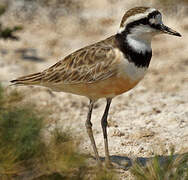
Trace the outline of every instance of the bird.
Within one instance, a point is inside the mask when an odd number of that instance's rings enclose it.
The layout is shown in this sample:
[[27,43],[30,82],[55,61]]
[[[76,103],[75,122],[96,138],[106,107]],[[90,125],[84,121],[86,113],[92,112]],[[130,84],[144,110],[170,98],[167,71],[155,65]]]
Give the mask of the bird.
[[101,98],[106,98],[106,106],[101,121],[102,130],[104,142],[105,156],[105,164],[107,167],[111,167],[112,163],[110,159],[108,144],[107,127],[107,118],[111,103],[113,98],[132,89],[142,80],[148,69],[152,55],[151,41],[154,36],[163,33],[181,37],[181,34],[174,30],[163,24],[161,12],[155,8],[149,7],[134,7],[126,11],[121,21],[120,26],[115,34],[103,40],[87,46],[75,51],[50,67],[40,72],[20,77],[10,82],[14,85],[40,85],[52,89],[53,91],[70,93],[87,97],[89,100],[88,112],[85,124],[86,128],[95,156],[98,165],[101,167],[102,163],[97,149],[95,140],[93,135],[91,117],[93,108],[96,101]]

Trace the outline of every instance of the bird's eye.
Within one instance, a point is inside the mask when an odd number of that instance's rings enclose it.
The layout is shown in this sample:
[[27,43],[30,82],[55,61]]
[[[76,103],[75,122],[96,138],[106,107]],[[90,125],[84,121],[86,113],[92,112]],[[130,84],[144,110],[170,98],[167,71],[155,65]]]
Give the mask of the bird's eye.
[[161,24],[162,22],[162,18],[161,14],[157,14],[157,15],[152,17],[152,18],[149,19],[150,24],[157,25],[157,24]]

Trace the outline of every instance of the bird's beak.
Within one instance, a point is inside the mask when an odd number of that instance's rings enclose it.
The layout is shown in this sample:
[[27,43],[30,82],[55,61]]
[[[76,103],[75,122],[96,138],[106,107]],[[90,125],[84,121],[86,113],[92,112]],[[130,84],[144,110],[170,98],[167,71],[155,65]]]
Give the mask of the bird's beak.
[[181,34],[174,30],[168,27],[163,24],[161,24],[160,29],[163,33],[166,33],[172,35],[181,37]]

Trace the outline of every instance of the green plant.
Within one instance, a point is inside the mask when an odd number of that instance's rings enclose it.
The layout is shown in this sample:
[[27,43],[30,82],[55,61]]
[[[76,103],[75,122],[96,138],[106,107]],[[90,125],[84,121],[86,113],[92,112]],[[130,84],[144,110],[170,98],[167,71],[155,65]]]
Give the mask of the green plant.
[[[13,34],[16,32],[22,30],[22,27],[20,26],[16,26],[9,28],[11,27],[6,27],[4,28],[0,22],[0,38],[7,40],[6,39],[16,40],[20,39],[18,37]],[[7,7],[4,5],[0,5],[0,16],[4,14],[6,11]]]
[[4,90],[2,86],[1,85],[0,83],[0,106],[1,104],[0,109],[1,109],[4,103]]
[[188,177],[188,153],[187,153],[180,155],[174,155],[174,150],[172,150],[171,155],[168,157],[164,159],[164,157],[158,156],[156,156],[145,165],[147,166],[144,166],[137,162],[136,161],[131,169],[131,173],[133,174],[135,180],[180,180],[187,179]]
[[[77,180],[79,179],[83,179],[85,175],[86,174],[82,172],[86,172],[87,170],[84,156],[80,154],[77,147],[78,143],[73,140],[69,131],[63,131],[58,128],[55,128],[51,133],[51,137],[50,142],[47,147],[47,151],[41,159],[41,171],[45,172],[47,169],[49,173],[50,172],[49,176],[52,177],[56,176],[60,177],[64,177],[66,179],[73,179]],[[47,178],[46,174],[45,177]]]
[[101,169],[99,170],[98,170],[95,172],[96,176],[93,180],[118,180],[117,177],[117,175],[115,174],[116,173],[111,170],[110,171],[106,169]]
[[5,13],[6,9],[6,6],[2,5],[0,5],[0,16]]
[[20,39],[18,37],[13,34],[16,32],[22,30],[22,27],[20,26],[15,26],[12,28],[9,27],[3,28],[1,24],[0,25],[0,38],[2,38],[6,40],[7,39],[16,40]]
[[22,100],[23,96],[15,90],[9,92],[5,91],[0,84],[0,177],[3,179],[12,179],[12,177],[20,173],[24,168],[23,163],[33,158],[38,157],[45,147],[40,136],[43,123],[43,118],[41,115],[37,115],[34,109],[31,105],[26,105],[18,107],[18,102]]
[[32,158],[37,155],[40,155],[41,149],[43,147],[43,143],[41,141],[40,133],[42,126],[42,118],[38,117],[33,111],[32,109],[28,108],[16,108],[14,109],[10,109],[5,111],[1,113],[0,118],[0,125],[1,133],[0,131],[1,142],[5,147],[8,141],[13,147],[14,145],[16,152],[18,159],[22,160],[26,160]]
[[86,156],[80,154],[78,147],[79,141],[72,138],[72,135],[69,130],[63,130],[57,127],[50,131],[49,135],[44,144],[44,138],[43,133],[45,131],[45,118],[44,113],[38,110],[31,104],[23,104],[20,102],[24,97],[17,91],[5,91],[0,84],[0,149],[0,179],[5,180],[14,179],[14,177],[20,178],[20,176],[24,177],[24,174],[30,174],[30,178],[34,180],[100,180],[115,180],[115,173],[102,169],[99,171],[92,167],[87,167],[86,160]]
[[55,127],[53,131],[51,133],[52,137],[52,141],[57,145],[63,143],[68,142],[72,140],[71,133],[67,130],[62,131],[60,128],[56,127]]
[[17,156],[15,154],[15,150],[13,148],[9,147],[5,146],[7,147],[2,147],[2,146],[1,144],[0,151],[0,177],[3,179],[11,179],[12,176],[19,173],[21,171],[20,166],[20,165],[17,161]]

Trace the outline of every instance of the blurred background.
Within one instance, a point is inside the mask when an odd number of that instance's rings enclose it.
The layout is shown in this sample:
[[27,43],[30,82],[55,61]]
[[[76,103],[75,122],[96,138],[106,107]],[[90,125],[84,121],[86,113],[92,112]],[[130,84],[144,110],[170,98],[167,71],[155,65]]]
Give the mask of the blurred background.
[[[104,39],[117,32],[123,14],[129,9],[136,6],[148,6],[156,8],[162,12],[164,24],[180,32],[182,38],[175,37],[167,35],[162,35],[155,37],[152,43],[153,51],[153,56],[148,73],[142,82],[133,90],[114,99],[110,112],[109,121],[109,140],[110,152],[115,155],[147,157],[153,155],[153,149],[161,149],[157,147],[164,147],[156,153],[163,154],[169,154],[169,146],[179,144],[176,148],[176,152],[188,152],[188,146],[187,140],[188,136],[188,26],[188,0],[133,0],[129,1],[121,0],[97,0],[93,1],[89,0],[0,0],[0,82],[3,87],[9,89],[15,89],[24,96],[20,104],[33,102],[38,109],[46,110],[50,112],[45,120],[45,127],[48,129],[58,126],[59,129],[67,127],[78,136],[82,137],[83,141],[80,142],[81,152],[93,154],[84,126],[88,105],[88,100],[83,97],[62,93],[55,93],[48,89],[39,87],[8,87],[9,81],[18,77],[43,70],[72,52],[80,48]],[[104,108],[104,100],[99,100],[96,104],[92,119],[94,132],[101,156],[104,156],[104,151],[102,135],[99,121],[102,115]]]

